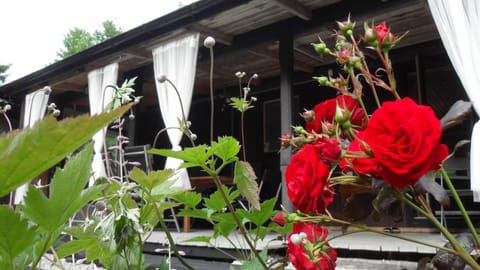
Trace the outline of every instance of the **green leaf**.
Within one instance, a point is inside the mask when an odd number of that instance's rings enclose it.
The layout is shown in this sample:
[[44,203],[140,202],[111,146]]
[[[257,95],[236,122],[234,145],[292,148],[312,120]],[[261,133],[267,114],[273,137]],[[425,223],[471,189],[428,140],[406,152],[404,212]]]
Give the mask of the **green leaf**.
[[[207,208],[212,209],[218,212],[222,212],[224,208],[226,208],[227,204],[224,200],[220,191],[221,190],[218,190],[211,194],[209,198],[205,198],[204,200],[204,204]],[[225,186],[221,186],[228,199],[230,203],[232,203],[234,199],[238,197],[239,193],[238,191],[233,191],[232,193],[232,189]]]
[[29,226],[26,220],[21,219],[20,214],[15,212],[6,205],[0,205],[0,218],[1,222],[0,231],[0,260],[7,260],[9,265],[13,265],[13,262],[16,256],[30,248],[34,244],[36,240],[35,236],[36,232],[34,228]]
[[0,137],[0,180],[0,197],[5,195],[14,190],[19,186],[29,181],[60,162],[69,154],[91,139],[94,134],[115,119],[119,117],[132,106],[128,105],[111,112],[93,116],[84,115],[74,118],[68,118],[59,122],[52,116],[48,116],[43,120],[38,122],[31,128],[11,132]]
[[213,154],[217,156],[225,162],[230,162],[231,160],[236,158],[236,156],[240,150],[240,146],[237,140],[234,138],[230,136],[224,136],[218,138],[218,142],[212,142],[211,150]]
[[90,163],[93,151],[93,145],[89,144],[85,149],[68,161],[63,169],[57,169],[50,185],[50,198],[46,198],[45,194],[31,185],[25,198],[25,203],[24,212],[30,219],[49,232],[54,232],[61,226],[67,222],[69,217],[79,210],[91,200],[93,200],[103,188],[103,185],[93,187],[83,191],[90,177]]
[[191,191],[189,192],[183,192],[174,196],[173,198],[178,201],[182,203],[191,208],[196,208],[196,206],[200,203],[202,199],[202,195],[196,192]]
[[276,202],[276,198],[272,198],[267,200],[262,203],[260,208],[258,209],[253,209],[251,213],[246,216],[246,218],[257,226],[261,226],[273,217],[276,212],[276,211],[273,210],[275,206]]
[[193,167],[202,165],[206,162],[209,157],[207,153],[207,145],[198,145],[200,146],[186,148],[181,151],[175,151],[167,149],[152,149],[148,150],[148,153],[158,155],[180,159],[185,161],[188,164],[185,164],[181,167]]
[[[255,257],[247,261],[245,261],[241,267],[241,270],[252,270],[263,269],[263,267],[257,257]],[[259,254],[263,261],[265,262],[267,259],[268,251],[268,247],[265,247]]]
[[245,197],[250,204],[255,208],[260,209],[259,187],[256,181],[257,178],[255,174],[253,169],[249,163],[244,161],[238,161],[235,165],[234,176],[234,180],[236,184],[238,189],[243,197]]
[[169,178],[173,176],[174,172],[174,170],[170,169],[155,171],[150,172],[148,175],[143,171],[137,167],[135,167],[130,171],[129,176],[129,178],[133,179],[135,181],[139,184],[145,187],[146,189],[151,191],[153,189],[159,185],[167,181],[168,181]]

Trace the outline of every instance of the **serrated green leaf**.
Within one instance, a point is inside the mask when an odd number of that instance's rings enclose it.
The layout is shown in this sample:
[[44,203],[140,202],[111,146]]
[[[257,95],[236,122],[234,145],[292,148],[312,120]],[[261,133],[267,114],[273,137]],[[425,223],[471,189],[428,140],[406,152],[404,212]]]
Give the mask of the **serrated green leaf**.
[[244,161],[238,161],[235,165],[234,176],[234,180],[241,195],[246,198],[249,203],[256,209],[260,209],[259,187],[256,181],[257,178],[255,174],[253,169],[249,163]]
[[16,256],[30,248],[34,244],[36,240],[35,236],[36,232],[34,228],[29,226],[26,220],[21,219],[20,215],[5,205],[0,205],[0,218],[1,222],[0,231],[0,261],[8,261],[8,265],[13,265],[13,262]]
[[[218,212],[222,212],[224,208],[226,208],[227,204],[224,200],[220,190],[218,190],[213,193],[207,198],[204,199],[204,204],[207,208],[212,209]],[[228,199],[231,204],[234,200],[234,199],[238,197],[239,193],[240,192],[236,191],[231,192],[232,189],[225,186],[221,186]]]
[[225,162],[228,162],[236,158],[236,156],[240,150],[240,146],[237,140],[234,138],[230,136],[224,136],[218,138],[218,142],[212,142],[211,150],[213,153],[215,155],[221,159]]
[[24,213],[28,217],[42,228],[52,233],[68,221],[69,218],[89,201],[93,199],[103,188],[103,186],[96,186],[86,190],[83,190],[90,177],[90,163],[93,151],[93,145],[89,144],[85,149],[68,161],[63,169],[57,169],[50,185],[50,198],[48,198],[40,191],[32,186],[30,186],[25,199]]
[[129,177],[150,191],[159,185],[167,181],[168,181],[169,178],[173,176],[174,172],[174,170],[170,169],[154,171],[150,172],[148,175],[142,170],[137,167],[134,167],[129,173]]
[[174,196],[173,198],[178,201],[184,204],[190,208],[196,208],[196,206],[200,203],[202,199],[202,195],[196,192],[191,191],[189,192],[183,192]]
[[14,190],[19,186],[29,181],[60,162],[69,154],[91,139],[94,134],[109,123],[120,116],[132,106],[128,105],[111,112],[92,116],[85,115],[74,118],[68,118],[59,122],[52,116],[48,116],[44,119],[38,122],[31,128],[11,132],[0,137],[0,177],[0,197],[5,195]]
[[207,145],[198,145],[200,146],[186,148],[181,151],[175,151],[168,149],[151,149],[147,151],[148,153],[158,155],[180,159],[186,162],[192,164],[186,166],[198,166],[202,165],[206,162],[209,157],[207,153]]
[[264,224],[273,217],[276,211],[273,210],[275,206],[276,202],[276,198],[272,198],[267,200],[262,203],[259,209],[253,209],[251,213],[250,214],[246,216],[249,220],[249,221],[253,223],[257,226],[261,226]]

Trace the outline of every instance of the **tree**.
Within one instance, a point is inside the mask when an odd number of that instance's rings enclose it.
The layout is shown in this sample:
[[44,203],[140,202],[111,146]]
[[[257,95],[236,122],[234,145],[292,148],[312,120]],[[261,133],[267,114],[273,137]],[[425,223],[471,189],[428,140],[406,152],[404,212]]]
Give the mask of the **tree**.
[[10,67],[10,63],[9,65],[4,65],[0,64],[0,84],[3,84],[5,81],[8,75],[7,73],[6,75],[6,73]]
[[119,34],[123,32],[120,28],[116,26],[112,20],[107,20],[102,23],[101,29],[98,29],[91,33],[84,29],[76,27],[72,29],[64,36],[63,45],[64,47],[60,49],[57,53],[58,58],[57,61],[63,59],[86,49],[92,46],[102,42]]

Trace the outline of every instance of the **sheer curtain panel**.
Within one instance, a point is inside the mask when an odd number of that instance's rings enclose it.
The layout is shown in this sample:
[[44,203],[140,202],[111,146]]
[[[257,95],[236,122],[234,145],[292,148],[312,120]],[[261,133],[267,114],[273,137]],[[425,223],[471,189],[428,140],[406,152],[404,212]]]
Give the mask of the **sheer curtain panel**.
[[[480,33],[478,29],[480,25],[480,1],[476,0],[428,0],[428,2],[431,12],[445,48],[454,67],[470,99],[477,114],[480,113],[480,72]],[[470,164],[471,188],[474,194],[474,201],[479,202],[480,198],[480,165],[480,125],[478,121],[474,126],[471,139]]]
[[[108,86],[116,85],[118,74],[118,63],[114,63],[92,71],[88,73],[88,86],[89,96],[90,114],[93,115],[102,113],[107,104],[112,101],[113,95],[113,88]],[[89,182],[91,186],[96,178],[107,176],[102,153],[103,145],[106,128],[98,132],[93,136],[94,146],[94,156],[92,162],[92,167],[93,175]]]
[[[49,96],[51,92],[51,88],[47,86],[43,88],[29,94],[25,96],[23,115],[23,128],[32,127],[35,123],[43,118],[47,109]],[[14,203],[18,204],[22,203],[28,189],[28,184],[24,184],[18,188],[15,193]]]
[[[182,118],[181,106],[177,94],[172,86],[168,82],[161,83],[157,81],[160,76],[165,76],[176,85],[185,111],[185,115],[188,116],[192,97],[196,68],[199,39],[199,34],[195,33],[184,36],[178,38],[159,45],[152,51],[153,57],[154,73],[157,91],[157,95],[161,112],[165,127],[178,127],[178,119]],[[189,178],[186,169],[180,169],[175,177],[175,181],[174,187],[191,188]],[[167,132],[173,150],[181,150],[180,143],[183,133],[177,129],[168,129]],[[165,168],[170,168],[177,169],[182,163],[182,161],[174,158],[167,158]]]

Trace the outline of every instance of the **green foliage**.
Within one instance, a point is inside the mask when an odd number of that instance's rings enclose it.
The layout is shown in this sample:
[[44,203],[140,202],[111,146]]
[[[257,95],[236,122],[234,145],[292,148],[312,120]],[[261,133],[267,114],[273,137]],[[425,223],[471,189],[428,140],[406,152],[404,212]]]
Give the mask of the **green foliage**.
[[47,116],[44,120],[37,123],[31,128],[16,131],[0,136],[0,173],[0,196],[3,196],[14,190],[19,186],[29,181],[60,162],[67,156],[89,140],[96,132],[121,115],[131,107],[129,105],[108,113],[92,116],[85,115],[74,118],[68,118],[59,122],[52,116]]
[[20,214],[15,212],[6,205],[0,205],[0,219],[3,223],[0,227],[0,263],[1,269],[10,269],[11,266],[16,265],[15,260],[18,255],[30,249],[35,243],[35,228],[29,225],[27,220],[21,218]]
[[244,161],[238,161],[235,165],[235,175],[234,179],[238,189],[243,197],[245,197],[250,204],[256,209],[260,209],[259,187],[256,181],[257,178],[255,174],[253,169],[249,163]]
[[123,32],[120,28],[116,26],[112,20],[107,20],[102,23],[102,28],[98,29],[91,33],[84,29],[77,27],[70,29],[68,33],[64,37],[63,43],[63,47],[57,53],[58,59],[57,61],[68,57],[72,55],[82,51],[92,46],[102,42],[115,36]]
[[137,167],[135,167],[129,172],[129,177],[145,188],[150,191],[154,189],[156,187],[167,181],[169,178],[173,176],[174,172],[174,171],[170,169],[159,171],[154,171],[147,175],[146,173]]
[[11,65],[4,65],[0,64],[0,83],[4,83],[8,75],[7,76],[7,72]]
[[70,160],[63,169],[57,169],[50,185],[50,196],[48,199],[42,191],[30,185],[25,201],[24,213],[32,221],[39,225],[39,227],[51,233],[57,231],[59,227],[66,223],[71,216],[90,201],[96,198],[104,185],[99,185],[83,190],[86,185],[90,177],[90,161],[92,157],[93,149],[92,143],[88,147]]

